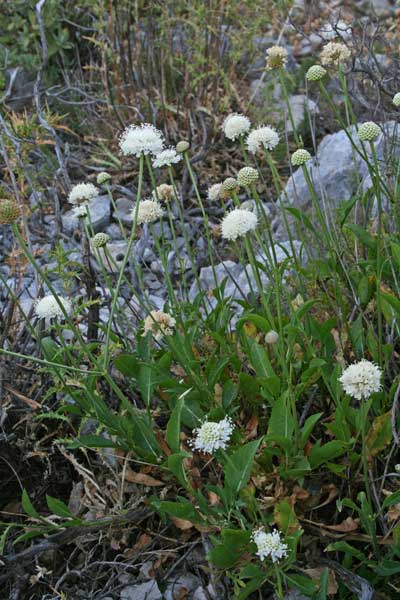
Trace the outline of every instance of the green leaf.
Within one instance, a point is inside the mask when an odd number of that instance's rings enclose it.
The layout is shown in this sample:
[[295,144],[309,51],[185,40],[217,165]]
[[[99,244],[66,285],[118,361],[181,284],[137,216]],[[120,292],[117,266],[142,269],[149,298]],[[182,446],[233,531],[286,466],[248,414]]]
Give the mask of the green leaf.
[[345,450],[345,446],[342,441],[334,440],[321,446],[320,442],[314,445],[311,450],[309,457],[310,464],[313,469],[344,454]]
[[301,430],[301,438],[300,442],[301,444],[301,448],[303,448],[307,442],[315,426],[321,417],[323,413],[317,413],[307,418]]
[[400,489],[389,496],[387,496],[383,502],[382,507],[384,509],[396,504],[400,503]]
[[22,495],[22,505],[24,510],[27,515],[33,518],[39,519],[41,518],[39,514],[34,507],[25,489],[24,488]]
[[226,529],[221,532],[222,541],[213,548],[208,555],[208,559],[217,567],[223,569],[228,569],[233,567],[238,562],[250,543],[250,533],[246,531]]
[[392,438],[391,415],[391,411],[390,411],[382,415],[375,417],[367,434],[366,443],[370,456],[376,456],[380,452],[391,442]]
[[46,495],[46,499],[49,510],[55,515],[65,518],[74,518],[71,512],[66,504],[60,500],[50,496]]
[[135,355],[127,354],[120,354],[114,361],[114,365],[124,376],[136,378],[138,375],[140,365],[138,360]]
[[261,442],[261,439],[259,439],[248,443],[237,450],[230,456],[229,456],[225,465],[225,486],[235,494],[237,494],[248,482],[253,466],[254,457]]
[[189,485],[186,473],[184,469],[183,462],[185,458],[189,458],[192,456],[188,453],[184,452],[181,452],[170,455],[167,459],[167,463],[168,467],[173,474],[184,488],[188,489]]
[[344,541],[340,541],[328,545],[326,548],[326,551],[340,551],[355,557],[356,558],[361,561],[365,561],[366,559],[365,555],[360,551]]
[[184,404],[184,398],[179,398],[172,412],[166,428],[166,440],[170,448],[174,453],[178,453],[180,449],[180,441],[181,421],[181,417],[182,411]]
[[353,223],[346,223],[343,228],[350,230],[361,243],[366,247],[372,250],[376,251],[376,240],[372,235],[367,232],[365,228],[360,226]]
[[116,444],[111,440],[99,435],[91,434],[87,435],[84,435],[77,438],[68,443],[68,447],[71,449],[86,447],[91,448],[115,448]]
[[156,500],[151,503],[158,512],[165,513],[171,516],[190,521],[191,523],[198,524],[202,524],[203,520],[198,512],[197,512],[192,503],[185,499],[181,499],[179,502],[165,501],[160,501]]
[[287,402],[285,396],[281,396],[275,403],[272,410],[268,426],[268,438],[282,438],[291,444],[291,439],[294,429],[294,421],[290,409],[287,405]]

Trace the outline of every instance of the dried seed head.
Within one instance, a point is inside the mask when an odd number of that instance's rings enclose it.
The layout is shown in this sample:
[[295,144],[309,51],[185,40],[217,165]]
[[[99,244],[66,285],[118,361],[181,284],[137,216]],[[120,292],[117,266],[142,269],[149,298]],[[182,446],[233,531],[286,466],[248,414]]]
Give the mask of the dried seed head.
[[361,141],[372,141],[376,139],[380,134],[381,130],[377,124],[371,121],[360,124],[358,131],[358,136]]
[[278,342],[279,336],[277,332],[273,330],[270,330],[265,336],[265,342],[268,344],[272,345]]
[[318,81],[322,79],[326,74],[327,72],[325,68],[320,65],[312,65],[308,70],[306,74],[306,79],[309,81]]
[[250,185],[259,179],[259,175],[257,170],[252,167],[245,167],[241,169],[240,170],[237,175],[237,180],[240,185],[244,186],[248,186]]
[[190,146],[189,142],[185,140],[182,140],[178,142],[176,146],[176,152],[181,154],[189,150]]
[[236,179],[232,177],[228,177],[223,181],[222,186],[221,188],[223,192],[231,193],[232,192],[236,192],[238,189],[238,183]]
[[101,185],[107,182],[111,179],[111,175],[109,173],[105,172],[100,172],[97,176],[97,184],[100,185]]
[[298,149],[293,153],[291,157],[291,161],[293,166],[300,166],[304,164],[312,158],[310,153],[307,150],[303,149]]
[[17,204],[13,200],[3,199],[0,202],[0,224],[9,224],[17,220],[21,216],[21,211]]
[[278,69],[283,68],[286,66],[288,54],[287,50],[280,46],[276,45],[266,50],[267,69]]
[[101,232],[98,232],[92,239],[92,243],[95,248],[99,248],[103,247],[107,244],[110,239],[110,236],[105,233]]
[[351,56],[351,52],[343,43],[335,42],[330,42],[326,44],[322,50],[320,57],[322,64],[326,66],[338,66],[342,63],[346,62]]
[[164,183],[157,186],[156,190],[154,190],[152,195],[155,200],[158,198],[159,200],[168,201],[173,199],[174,195],[174,189],[172,185],[166,184]]
[[400,107],[400,92],[399,92],[395,94],[392,101],[395,107]]

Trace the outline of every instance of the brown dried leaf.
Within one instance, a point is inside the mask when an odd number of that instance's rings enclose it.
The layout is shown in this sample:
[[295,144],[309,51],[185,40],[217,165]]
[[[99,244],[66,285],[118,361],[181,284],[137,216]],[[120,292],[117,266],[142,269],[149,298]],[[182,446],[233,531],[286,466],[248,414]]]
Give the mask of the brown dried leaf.
[[158,480],[147,474],[134,472],[129,466],[125,471],[124,476],[125,476],[125,480],[131,483],[134,483],[151,487],[163,486],[164,484],[162,481]]
[[190,521],[178,518],[179,517],[171,517],[171,519],[177,528],[184,531],[192,528],[194,526],[193,525]]
[[[335,574],[333,570],[329,569],[328,580],[328,586],[327,591],[328,595],[335,595],[338,591],[338,585],[336,579]],[[322,566],[318,566],[316,567],[303,570],[303,572],[307,574],[313,581],[319,583],[321,575],[324,571],[326,567]]]

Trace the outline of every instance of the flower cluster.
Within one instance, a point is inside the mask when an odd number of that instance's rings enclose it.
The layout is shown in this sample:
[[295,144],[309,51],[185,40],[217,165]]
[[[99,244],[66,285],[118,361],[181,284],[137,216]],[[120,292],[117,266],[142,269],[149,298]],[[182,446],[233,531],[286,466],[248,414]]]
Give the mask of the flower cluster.
[[182,158],[180,154],[178,154],[176,150],[172,148],[164,150],[158,154],[156,156],[152,162],[154,168],[160,168],[164,166],[170,166],[179,162]]
[[217,450],[226,448],[231,437],[234,427],[232,420],[228,417],[225,417],[224,419],[218,422],[205,421],[201,426],[193,431],[196,437],[191,442],[191,446],[196,450],[207,453],[212,454]]
[[222,237],[227,240],[233,241],[243,236],[250,231],[254,230],[256,228],[258,220],[256,215],[252,212],[248,210],[239,208],[233,210],[224,217],[221,226]]
[[79,183],[73,187],[68,197],[68,201],[70,204],[77,205],[87,202],[98,195],[99,191],[97,187],[90,183]]
[[100,233],[95,234],[91,241],[94,248],[99,248],[103,247],[107,244],[110,239],[109,235],[103,232],[98,232]]
[[174,195],[174,189],[172,185],[167,184],[163,183],[156,187],[156,191],[155,189],[152,194],[154,199],[157,200],[157,199],[165,201],[169,201],[173,199]]
[[250,120],[245,116],[241,114],[236,113],[232,113],[224,120],[222,128],[224,133],[226,137],[232,141],[245,134],[249,131],[251,124]]
[[242,186],[249,186],[254,183],[259,179],[259,175],[257,170],[252,167],[245,167],[240,169],[237,175],[237,179],[238,183]]
[[381,381],[382,375],[381,369],[373,363],[363,358],[362,360],[347,367],[343,372],[339,380],[342,385],[345,392],[350,396],[358,400],[367,399],[374,393],[379,392],[382,387]]
[[5,199],[0,201],[0,224],[8,224],[12,223],[18,219],[21,215],[21,211],[18,205],[12,200]]
[[321,53],[320,58],[323,65],[328,66],[338,66],[343,63],[344,63],[351,57],[351,53],[349,49],[342,43],[336,42],[330,42],[325,45]]
[[101,185],[108,182],[111,178],[111,176],[109,173],[105,172],[100,172],[97,176],[97,184],[100,185]]
[[303,149],[298,149],[292,154],[291,158],[291,162],[293,166],[300,166],[304,164],[312,158],[310,153],[307,150]]
[[282,542],[280,534],[276,529],[270,533],[266,533],[263,528],[261,528],[253,532],[252,539],[257,547],[257,555],[262,561],[270,557],[273,563],[274,563],[287,556],[288,545]]
[[122,153],[126,156],[135,156],[139,158],[142,155],[158,155],[163,151],[164,145],[164,141],[162,133],[151,124],[146,123],[141,125],[131,125],[125,129],[120,138],[119,145]]
[[139,201],[139,207],[134,206],[131,213],[134,221],[136,212],[137,209],[137,224],[152,223],[156,221],[163,216],[164,212],[160,204],[157,200],[149,199]]
[[326,74],[327,72],[325,68],[320,65],[312,65],[308,70],[306,74],[306,79],[309,81],[318,81],[322,79]]
[[210,201],[214,202],[219,199],[221,198],[222,183],[217,183],[215,184],[214,184],[208,189],[207,196]]
[[361,124],[358,129],[358,136],[361,141],[372,141],[376,139],[380,135],[381,131],[380,127],[376,123],[369,121]]
[[153,310],[149,314],[144,321],[144,329],[143,336],[146,336],[148,332],[151,332],[153,336],[157,341],[161,341],[164,336],[171,336],[173,333],[176,324],[176,320],[167,313],[160,310]]
[[286,66],[288,55],[287,49],[277,45],[275,45],[266,50],[266,57],[267,69],[271,70],[276,69],[283,68]]
[[263,126],[256,129],[252,130],[248,136],[246,143],[249,151],[254,154],[261,149],[273,150],[277,146],[279,142],[279,136],[277,132],[274,128],[267,126]]
[[[41,319],[59,318],[64,318],[64,314],[62,310],[55,297],[51,294],[45,296],[36,302],[35,309],[36,316]],[[58,298],[65,310],[68,315],[71,313],[72,308],[70,303],[67,299],[60,297]]]

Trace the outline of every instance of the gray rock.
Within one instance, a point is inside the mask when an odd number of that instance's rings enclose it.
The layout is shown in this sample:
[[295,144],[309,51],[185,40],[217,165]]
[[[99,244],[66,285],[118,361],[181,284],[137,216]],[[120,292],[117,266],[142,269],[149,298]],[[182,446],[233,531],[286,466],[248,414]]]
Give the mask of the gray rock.
[[[215,272],[218,285],[227,277],[227,281],[224,292],[225,297],[234,297],[237,292],[237,289],[234,283],[237,279],[243,269],[242,265],[236,263],[229,260],[215,265]],[[211,295],[216,286],[212,266],[207,267],[203,267],[200,271],[199,278],[201,289],[208,292],[207,297],[210,304],[213,308],[217,303],[216,299]],[[193,302],[200,290],[197,281],[195,280],[192,285],[189,292],[189,300]]]
[[132,210],[134,205],[131,200],[125,197],[121,197],[123,198],[119,198],[115,201],[116,209],[117,209],[114,214],[114,218],[118,219],[125,225],[129,226],[132,224],[133,220]]
[[[327,207],[337,207],[341,201],[350,199],[358,190],[368,188],[368,168],[366,164],[353,148],[345,132],[341,130],[336,133],[325,136],[318,147],[316,157],[307,163],[307,170],[313,183],[317,198],[321,201],[325,199]],[[400,150],[398,126],[392,121],[385,124],[383,132],[375,142],[375,149],[381,166],[390,164],[390,154],[397,159],[400,155]],[[302,169],[298,168],[287,182],[284,196],[284,200],[298,208],[305,209],[311,205],[311,196]],[[349,131],[356,145],[360,147],[355,127],[350,127]]]
[[[95,232],[103,231],[108,226],[110,219],[110,200],[107,194],[106,195],[98,196],[89,201],[88,206],[92,225]],[[74,209],[72,209],[62,215],[62,225],[65,232],[70,233],[79,227],[79,218],[74,213]]]
[[105,232],[109,235],[112,240],[122,240],[123,238],[120,227],[117,223],[112,223],[106,228]]
[[201,582],[199,578],[189,573],[187,573],[178,577],[173,583],[169,584],[164,594],[165,600],[177,600],[188,595],[184,592],[193,592],[197,588],[198,588]]
[[122,589],[120,596],[120,600],[162,600],[162,595],[159,589],[157,582],[153,580],[151,580],[138,585],[128,586]]
[[107,257],[103,248],[96,249],[92,248],[93,255],[97,258],[98,255],[102,262],[107,272],[111,272],[113,273],[118,272],[121,264],[124,259],[127,247],[127,242],[121,241],[119,242],[111,242],[107,244],[107,253],[111,259]]
[[35,79],[35,75],[30,73],[19,65],[18,67],[8,69],[6,72],[6,91],[3,97],[7,104],[12,110],[17,111],[24,109],[25,107],[29,105],[33,97]]
[[[317,104],[312,100],[306,96],[302,94],[298,94],[290,96],[289,100],[294,123],[296,128],[297,128],[302,124],[306,117],[308,112],[312,115],[320,113]],[[289,117],[286,122],[286,128],[288,132],[293,132],[292,124]]]

